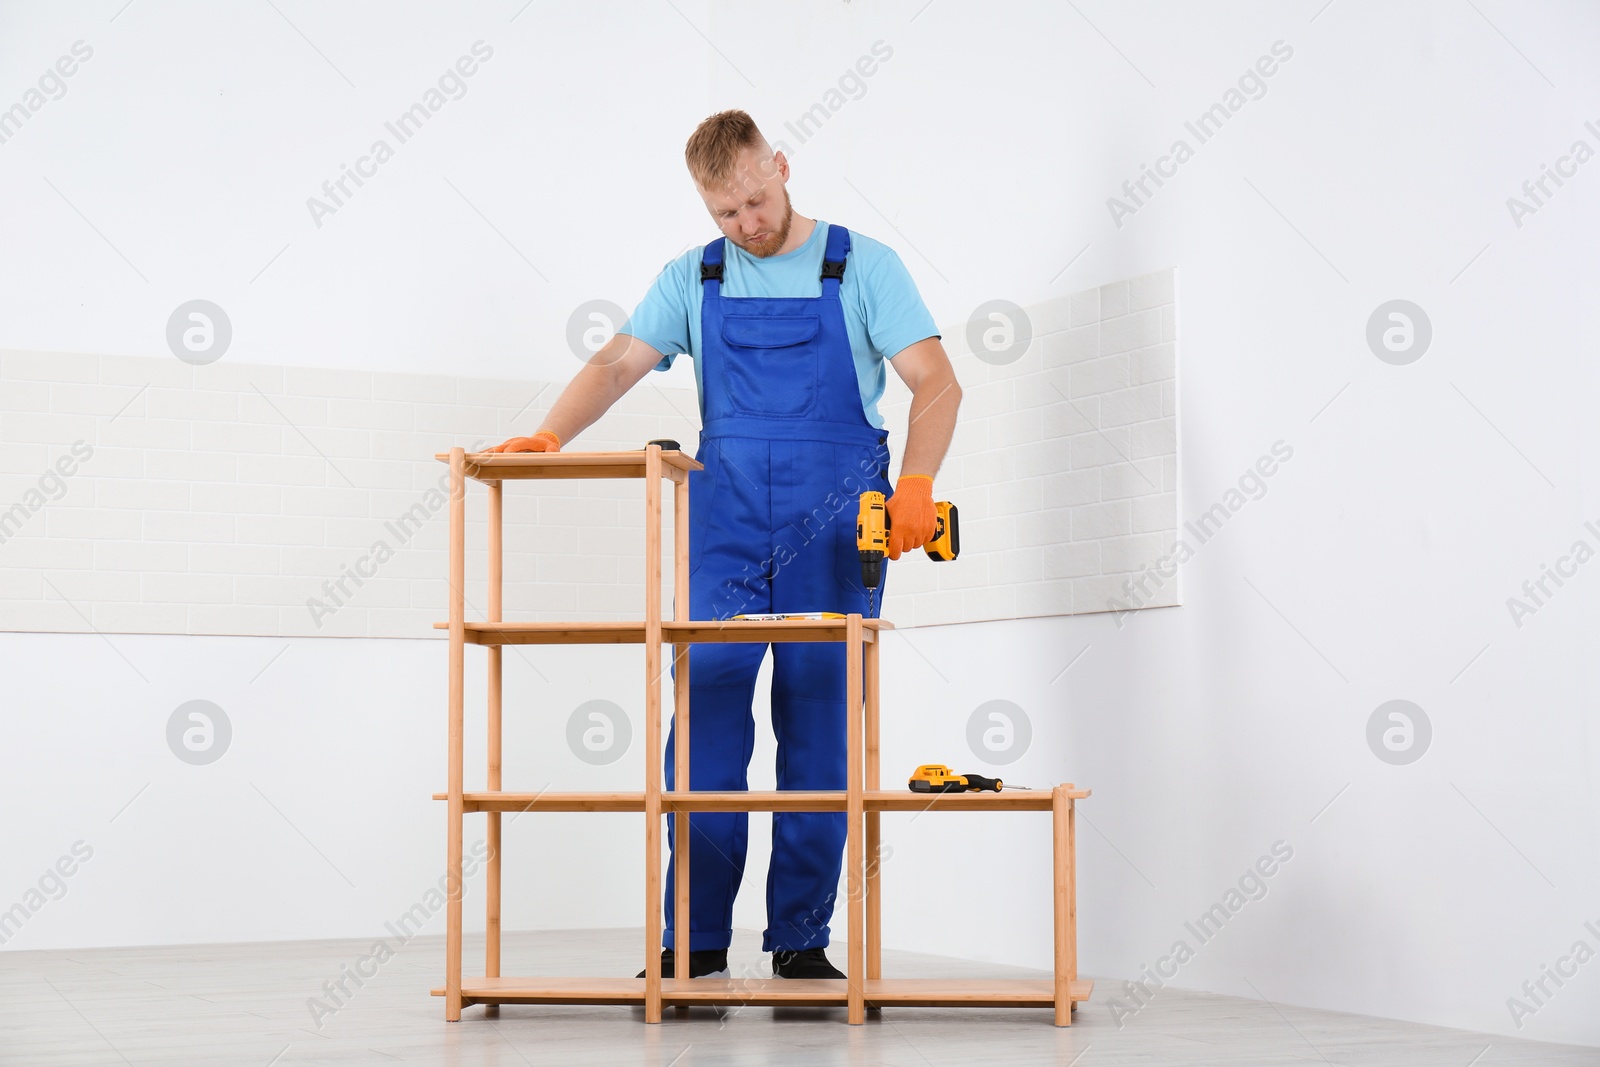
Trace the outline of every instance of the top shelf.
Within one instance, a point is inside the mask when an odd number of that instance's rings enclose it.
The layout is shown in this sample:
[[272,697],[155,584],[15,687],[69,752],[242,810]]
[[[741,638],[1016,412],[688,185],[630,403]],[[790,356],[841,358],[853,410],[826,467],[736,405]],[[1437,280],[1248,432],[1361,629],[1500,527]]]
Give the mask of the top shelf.
[[[641,478],[646,476],[645,449],[622,451],[534,453],[465,453],[465,474],[481,482],[533,479],[574,479]],[[661,454],[662,476],[674,482],[684,481],[689,471],[703,470],[703,466],[682,450],[662,450]],[[436,460],[449,463],[450,453],[435,453]]]

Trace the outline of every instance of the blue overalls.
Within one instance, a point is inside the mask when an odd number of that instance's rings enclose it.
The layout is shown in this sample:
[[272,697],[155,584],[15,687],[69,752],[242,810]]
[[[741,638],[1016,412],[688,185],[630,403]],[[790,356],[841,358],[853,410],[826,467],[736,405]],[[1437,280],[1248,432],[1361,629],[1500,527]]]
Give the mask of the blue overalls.
[[[721,295],[724,237],[705,246],[701,271],[703,291],[701,364],[703,425],[697,459],[705,468],[690,475],[690,614],[694,620],[722,619],[740,613],[823,611],[869,614],[854,534],[860,493],[873,490],[889,495],[887,433],[870,425],[864,413],[839,292],[851,240],[846,228],[829,226],[819,297],[727,298]],[[775,643],[771,703],[777,746],[776,781],[779,790],[844,790],[846,782],[845,648],[840,643]],[[847,826],[844,812],[774,813],[763,951],[794,951],[827,945]],[[767,644],[714,643],[693,645],[690,654],[691,790],[745,790],[754,737],[752,697]],[[725,949],[730,945],[733,906],[746,858],[748,815],[741,812],[692,815],[690,951]],[[674,864],[666,877],[664,947],[674,946]],[[674,788],[674,740],[669,736],[665,759],[667,788]],[[669,842],[674,842],[675,819],[668,819]]]

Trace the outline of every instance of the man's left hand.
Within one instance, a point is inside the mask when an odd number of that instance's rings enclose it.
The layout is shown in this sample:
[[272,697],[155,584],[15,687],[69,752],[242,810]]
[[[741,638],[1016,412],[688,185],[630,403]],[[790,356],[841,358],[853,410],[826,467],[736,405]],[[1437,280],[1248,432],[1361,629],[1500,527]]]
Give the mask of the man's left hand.
[[889,559],[896,560],[902,553],[922,546],[934,537],[937,518],[932,492],[932,477],[928,475],[902,475],[897,481],[895,490],[886,503],[889,525],[887,554]]

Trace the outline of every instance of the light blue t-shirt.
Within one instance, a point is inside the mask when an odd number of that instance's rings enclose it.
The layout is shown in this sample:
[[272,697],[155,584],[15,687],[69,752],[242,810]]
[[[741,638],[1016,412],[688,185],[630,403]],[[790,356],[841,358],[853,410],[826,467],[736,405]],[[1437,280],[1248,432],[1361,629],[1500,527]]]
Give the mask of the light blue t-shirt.
[[[839,292],[864,412],[872,427],[884,427],[876,405],[885,388],[884,361],[914,343],[940,334],[903,262],[891,248],[851,229],[851,247]],[[695,361],[697,389],[704,410],[700,360],[703,287],[699,269],[704,246],[699,246],[668,262],[627,323],[618,332],[637,337],[664,355],[656,370],[667,370],[679,353],[688,352]],[[788,253],[764,258],[753,256],[729,240],[724,243],[725,268],[721,292],[727,297],[817,297],[822,291],[820,275],[829,224],[819,219],[805,243]]]

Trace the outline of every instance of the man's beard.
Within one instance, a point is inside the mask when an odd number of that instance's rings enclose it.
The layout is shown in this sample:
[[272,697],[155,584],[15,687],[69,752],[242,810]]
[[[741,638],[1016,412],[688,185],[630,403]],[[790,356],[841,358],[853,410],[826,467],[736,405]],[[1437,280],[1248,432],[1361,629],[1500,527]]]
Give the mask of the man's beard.
[[785,213],[779,231],[760,241],[753,243],[740,242],[740,247],[750,254],[758,258],[766,258],[775,254],[782,248],[790,233],[793,216],[792,206],[786,187],[782,187],[785,203]]

